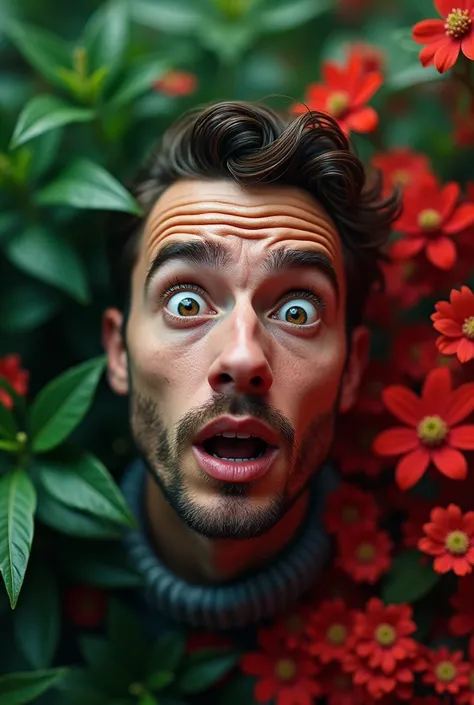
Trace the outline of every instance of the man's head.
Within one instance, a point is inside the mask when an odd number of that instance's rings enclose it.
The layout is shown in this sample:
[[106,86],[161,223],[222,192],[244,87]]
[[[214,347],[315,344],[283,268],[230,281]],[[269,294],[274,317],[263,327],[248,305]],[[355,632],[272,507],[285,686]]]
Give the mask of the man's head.
[[[368,352],[368,332],[360,323],[366,298],[379,273],[380,246],[385,243],[398,210],[398,198],[381,201],[379,183],[368,186],[361,161],[351,152],[346,138],[332,118],[313,112],[288,121],[266,107],[244,103],[222,103],[192,113],[169,130],[133,191],[145,210],[146,220],[120,217],[109,239],[113,282],[118,297],[117,306],[104,313],[103,342],[108,354],[110,383],[116,394],[130,394],[130,423],[135,442],[171,505],[191,528],[211,538],[247,538],[265,532],[279,520],[303,490],[328,453],[332,441],[335,416],[353,405]],[[277,451],[261,440],[217,437],[203,441],[198,436],[203,427],[222,416],[263,420],[274,434]],[[256,457],[263,453],[258,461],[218,460],[222,458]],[[255,427],[254,437],[264,433]]]

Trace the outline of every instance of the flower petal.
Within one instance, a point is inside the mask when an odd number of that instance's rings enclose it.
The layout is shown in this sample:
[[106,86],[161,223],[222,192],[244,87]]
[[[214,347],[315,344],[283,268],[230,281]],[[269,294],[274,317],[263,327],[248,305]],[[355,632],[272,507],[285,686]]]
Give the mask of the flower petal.
[[442,188],[440,196],[440,205],[439,209],[443,222],[447,220],[454,210],[458,201],[460,192],[460,186],[455,182],[449,182]]
[[441,16],[441,17],[446,18],[452,12],[453,6],[460,7],[459,0],[455,3],[453,3],[453,0],[434,0],[434,5],[436,9]]
[[472,225],[474,222],[474,204],[465,203],[460,205],[459,205],[448,221],[443,225],[443,231],[447,234],[454,234],[458,233]]
[[435,266],[443,270],[450,270],[456,261],[457,254],[455,244],[447,237],[442,236],[430,241],[429,241],[426,247],[426,255],[429,261]]
[[429,464],[430,460],[430,456],[427,450],[423,448],[419,448],[403,457],[398,463],[396,468],[395,479],[398,486],[401,490],[405,490],[415,485],[421,479]]
[[457,357],[461,363],[465,363],[471,360],[474,356],[474,340],[469,340],[463,337],[459,342],[457,350]]
[[419,55],[419,59],[421,63],[424,67],[434,65],[434,57],[439,48],[444,44],[445,39],[443,38],[442,40],[428,44],[420,51]]
[[459,339],[450,339],[443,337],[445,336],[441,336],[435,341],[439,351],[444,355],[453,355],[457,353],[459,343]]
[[428,44],[441,41],[442,40],[446,41],[446,32],[443,20],[435,19],[427,19],[419,22],[414,25],[412,31],[412,37],[417,43]]
[[456,62],[460,52],[461,44],[460,40],[454,40],[450,39],[446,43],[439,47],[434,57],[434,63],[437,70],[441,73],[443,73],[450,69]]
[[465,457],[460,451],[448,446],[444,446],[440,448],[433,450],[431,456],[432,462],[442,474],[452,479],[461,480],[465,479],[467,475],[467,462]]
[[355,109],[365,104],[375,93],[379,89],[383,82],[383,77],[381,73],[375,72],[370,72],[364,79],[361,85],[353,97],[352,105]]
[[346,73],[344,68],[331,61],[322,62],[321,71],[325,84],[333,90],[345,90]]
[[[444,413],[447,405],[451,398],[451,391],[452,387],[450,370],[445,367],[440,367],[432,370],[428,373],[424,382],[421,395],[422,407],[422,416]],[[451,422],[446,418],[447,424]]]
[[445,419],[447,423],[451,428],[468,416],[474,409],[474,383],[470,382],[462,385],[450,393],[445,409]]
[[455,338],[461,337],[463,335],[461,325],[457,322],[451,319],[444,318],[434,322],[433,327],[439,332],[445,336]]
[[364,133],[371,132],[377,127],[379,118],[375,110],[369,106],[363,108],[357,109],[349,114],[346,120],[347,122],[348,128],[356,132]]
[[412,427],[416,427],[423,416],[423,405],[419,397],[411,390],[406,387],[399,385],[391,385],[382,391],[382,399],[387,409],[395,416],[403,422]]
[[464,55],[470,60],[474,60],[474,33],[471,28],[471,32],[466,37],[462,39],[461,44],[461,50]]
[[419,447],[420,443],[415,430],[410,428],[402,427],[395,427],[381,432],[374,440],[372,448],[374,452],[380,455],[397,455],[411,451]]
[[410,259],[420,252],[424,247],[426,240],[422,237],[413,237],[411,238],[405,237],[394,242],[390,249],[390,254],[393,259]]
[[449,437],[449,442],[451,446],[463,450],[474,450],[474,425],[464,425],[451,429]]

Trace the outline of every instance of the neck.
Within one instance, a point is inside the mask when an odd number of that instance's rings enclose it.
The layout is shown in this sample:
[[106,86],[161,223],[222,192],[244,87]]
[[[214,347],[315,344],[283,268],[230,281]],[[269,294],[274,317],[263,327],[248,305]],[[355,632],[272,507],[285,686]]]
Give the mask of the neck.
[[205,585],[219,584],[236,578],[256,568],[260,568],[282,551],[295,535],[308,510],[309,492],[303,493],[279,522],[265,534],[251,539],[243,540],[222,539],[214,540],[201,536],[189,528],[167,502],[160,488],[148,473],[146,481],[145,498],[145,509],[153,545],[160,558],[175,575],[190,583]]

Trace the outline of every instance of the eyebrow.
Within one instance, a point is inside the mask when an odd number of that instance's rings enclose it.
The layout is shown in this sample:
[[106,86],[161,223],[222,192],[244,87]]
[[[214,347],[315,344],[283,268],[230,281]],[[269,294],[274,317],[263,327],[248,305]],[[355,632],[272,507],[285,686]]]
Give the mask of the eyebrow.
[[[232,260],[231,254],[223,244],[204,240],[200,241],[192,240],[171,243],[163,247],[157,252],[148,269],[145,281],[145,295],[147,295],[153,278],[164,265],[170,262],[179,260],[187,263],[195,267],[206,267],[218,271],[224,269]],[[311,250],[280,248],[270,252],[260,267],[268,276],[272,276],[282,271],[290,269],[315,269],[324,273],[330,281],[335,291],[337,300],[339,296],[339,286],[336,273],[330,259],[322,253]]]

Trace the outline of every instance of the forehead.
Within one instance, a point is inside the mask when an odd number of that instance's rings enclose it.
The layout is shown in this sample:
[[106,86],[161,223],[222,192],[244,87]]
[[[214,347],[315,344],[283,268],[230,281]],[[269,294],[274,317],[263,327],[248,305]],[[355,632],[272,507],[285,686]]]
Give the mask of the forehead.
[[343,280],[342,251],[340,239],[334,223],[328,214],[310,194],[299,188],[276,185],[262,185],[243,187],[234,182],[222,180],[195,180],[183,179],[170,186],[157,201],[152,209],[145,225],[139,257],[144,272],[161,248],[174,241],[187,240],[194,236],[199,239],[226,239],[238,262],[245,256],[252,258],[264,257],[269,251],[284,246],[311,248],[327,257],[336,271],[339,279]]

